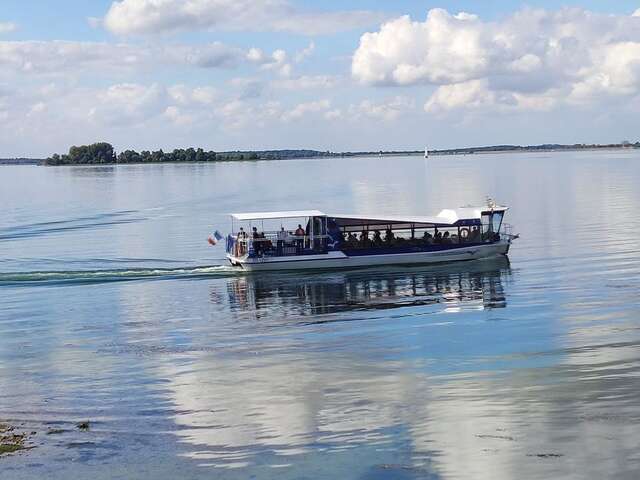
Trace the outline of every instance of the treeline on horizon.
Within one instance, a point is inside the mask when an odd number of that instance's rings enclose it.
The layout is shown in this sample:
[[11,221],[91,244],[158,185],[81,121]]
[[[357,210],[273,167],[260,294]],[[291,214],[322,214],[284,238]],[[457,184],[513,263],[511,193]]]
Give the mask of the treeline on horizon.
[[498,145],[479,147],[472,147],[429,151],[430,154],[439,154],[444,155],[501,152],[536,151],[563,150],[608,149],[622,148],[627,147],[636,148],[640,148],[640,142],[633,143],[627,142],[622,143],[600,144],[546,144],[522,146],[518,145]]
[[[371,155],[405,155],[422,154],[424,151],[406,150],[358,152],[343,152],[339,153],[304,149],[249,151],[230,151],[224,152],[206,151],[201,148],[174,149],[170,152],[165,152],[161,149],[156,151],[141,151],[127,150],[117,153],[111,144],[104,142],[89,145],[77,146],[72,146],[67,154],[55,154],[41,162],[46,165],[92,165],[178,162],[179,163],[194,162],[236,161],[251,160],[276,160],[302,158],[327,157],[349,157]],[[565,150],[598,149],[629,148],[640,148],[640,143],[623,142],[618,144],[574,144],[570,145],[554,144],[547,144],[527,146],[509,145],[503,145],[436,150],[428,151],[433,155],[446,155],[503,152]],[[0,163],[27,163],[26,159],[1,161]]]
[[254,160],[269,160],[293,158],[327,156],[336,155],[329,152],[323,152],[312,150],[276,150],[254,151],[236,151],[224,152],[206,151],[201,148],[174,149],[170,152],[165,152],[161,149],[156,151],[141,151],[127,150],[117,153],[111,144],[104,142],[89,145],[77,146],[72,146],[67,154],[55,154],[43,161],[44,165],[82,165],[152,163],[175,162],[204,162]]

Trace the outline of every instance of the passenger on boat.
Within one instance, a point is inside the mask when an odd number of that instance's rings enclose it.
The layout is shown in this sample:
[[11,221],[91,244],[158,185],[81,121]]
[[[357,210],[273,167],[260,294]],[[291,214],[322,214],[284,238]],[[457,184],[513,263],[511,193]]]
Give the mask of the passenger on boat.
[[423,237],[423,241],[427,244],[432,244],[433,242],[433,236],[427,231],[425,231]]
[[240,227],[237,236],[238,241],[236,245],[237,253],[236,251],[236,256],[241,256],[245,254],[246,254],[246,250],[247,246],[246,241],[247,237],[247,233],[244,231],[243,227]]
[[444,244],[450,244],[452,243],[452,239],[450,238],[450,234],[447,230],[442,237],[441,242]]
[[395,237],[392,230],[389,228],[387,228],[385,232],[384,242],[389,245],[391,245],[394,241]]
[[305,234],[305,230],[302,228],[301,224],[298,224],[298,226],[294,233],[295,237],[297,237],[295,240],[297,254],[301,253],[303,247]]
[[474,226],[469,236],[470,240],[468,240],[472,243],[476,243],[480,241],[480,232],[477,226]]
[[257,232],[257,227],[253,227],[252,229],[252,233],[253,247],[256,254],[259,255],[262,253],[262,243],[260,240],[260,235],[258,231]]
[[358,242],[357,237],[352,233],[354,232],[349,232],[348,236],[347,237],[347,243],[350,248],[352,248],[356,247]]
[[367,247],[369,244],[369,236],[367,231],[363,230],[361,233],[360,238],[360,243],[362,247]]
[[374,233],[373,240],[373,244],[375,247],[379,247],[383,245],[383,240],[382,238],[379,230],[375,230]]
[[273,244],[271,240],[267,239],[265,234],[264,232],[260,232],[260,240],[262,243],[262,250],[263,252],[272,250],[273,248]]
[[278,256],[282,256],[283,254],[285,242],[288,236],[288,234],[285,230],[281,225],[281,230],[278,232],[277,237],[277,254]]

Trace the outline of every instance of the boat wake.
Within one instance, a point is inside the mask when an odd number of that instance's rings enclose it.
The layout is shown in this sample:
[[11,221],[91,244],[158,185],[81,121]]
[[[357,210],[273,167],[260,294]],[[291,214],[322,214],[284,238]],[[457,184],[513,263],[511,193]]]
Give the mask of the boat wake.
[[141,212],[130,210],[125,211],[119,211],[53,221],[34,223],[0,228],[0,241],[12,241],[73,231],[101,228],[124,224],[134,223],[146,220],[148,218],[141,215]]
[[129,281],[144,280],[193,279],[217,278],[238,275],[241,271],[230,266],[222,265],[190,267],[180,268],[155,268],[121,269],[82,271],[40,271],[20,272],[0,273],[0,287],[7,286],[63,285],[73,285]]

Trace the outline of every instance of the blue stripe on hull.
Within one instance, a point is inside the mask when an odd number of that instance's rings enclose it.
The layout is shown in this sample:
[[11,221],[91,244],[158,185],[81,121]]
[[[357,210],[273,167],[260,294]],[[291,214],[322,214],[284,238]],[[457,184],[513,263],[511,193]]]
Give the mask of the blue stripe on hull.
[[349,249],[345,250],[341,249],[340,251],[346,255],[351,257],[362,256],[369,256],[395,254],[408,253],[418,253],[429,252],[450,251],[460,249],[466,249],[481,246],[488,246],[496,243],[495,241],[490,243],[473,243],[442,245],[429,245],[421,246],[409,245],[401,247],[383,247],[363,248]]

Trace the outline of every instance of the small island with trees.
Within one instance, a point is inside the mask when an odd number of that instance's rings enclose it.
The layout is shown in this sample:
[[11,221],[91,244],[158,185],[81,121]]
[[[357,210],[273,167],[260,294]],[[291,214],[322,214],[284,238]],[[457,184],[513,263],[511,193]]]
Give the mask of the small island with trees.
[[[174,149],[170,152],[144,150],[140,152],[126,149],[118,154],[110,143],[100,142],[89,145],[72,146],[67,154],[55,154],[45,159],[16,158],[10,159],[0,159],[0,165],[27,165],[32,164],[53,166],[76,165],[104,165],[127,164],[168,163],[184,163],[234,161],[276,160],[314,158],[337,158],[367,156],[393,156],[424,155],[424,150],[363,151],[353,152],[337,152],[301,149],[242,151],[227,151],[221,152],[209,151],[199,148]],[[501,145],[435,150],[430,150],[428,155],[465,155],[489,153],[541,152],[558,151],[603,150],[640,148],[640,142],[633,143],[625,142],[613,144],[574,144],[570,145],[554,144],[547,144],[527,146],[511,145]]]
[[125,150],[117,154],[111,144],[102,142],[89,145],[71,147],[68,153],[63,155],[55,154],[43,161],[44,165],[78,165],[109,164],[135,164],[175,162],[179,163],[198,162],[257,160],[272,160],[292,158],[306,158],[336,156],[330,152],[323,152],[312,150],[276,150],[254,151],[236,151],[224,152],[206,151],[200,148],[175,149],[169,153],[162,150],[152,151],[144,150],[140,152],[132,150]]

